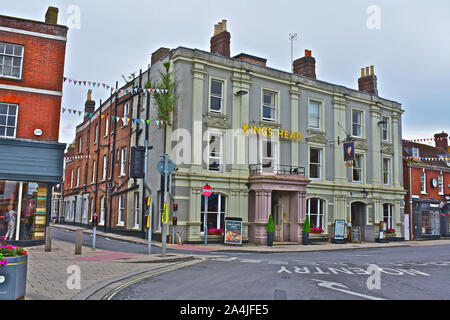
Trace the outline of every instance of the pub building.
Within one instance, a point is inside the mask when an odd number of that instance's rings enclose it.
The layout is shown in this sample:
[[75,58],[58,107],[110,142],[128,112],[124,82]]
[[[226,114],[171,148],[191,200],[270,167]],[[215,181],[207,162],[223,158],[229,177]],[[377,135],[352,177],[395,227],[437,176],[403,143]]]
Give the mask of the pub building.
[[50,219],[51,203],[51,191],[54,185],[59,184],[62,179],[65,144],[58,143],[65,53],[68,28],[57,24],[58,8],[49,7],[43,22],[5,16],[0,16],[0,236],[4,236],[11,240],[13,244],[26,245],[42,244],[45,237],[45,231]]
[[[307,214],[314,229],[324,232],[310,235],[313,241],[328,241],[333,235],[335,220],[343,220],[349,225],[360,228],[362,241],[374,241],[378,238],[380,222],[386,222],[392,239],[404,239],[404,195],[402,170],[401,119],[403,112],[400,103],[379,97],[374,67],[362,68],[357,90],[319,80],[316,76],[316,61],[310,50],[305,50],[305,56],[293,62],[293,72],[274,69],[267,65],[267,59],[244,53],[234,56],[230,54],[231,35],[227,30],[227,23],[225,19],[215,27],[209,52],[181,47],[175,49],[161,48],[153,53],[151,67],[142,75],[143,79],[158,78],[160,72],[169,72],[176,83],[176,99],[169,123],[149,126],[148,143],[155,148],[150,153],[148,183],[152,190],[153,233],[157,238],[162,228],[161,217],[164,189],[157,167],[161,155],[167,151],[177,168],[170,182],[171,192],[169,208],[176,202],[178,210],[169,214],[178,218],[175,231],[180,233],[185,243],[202,243],[204,239],[204,222],[205,209],[202,188],[207,182],[213,189],[213,195],[208,198],[208,229],[222,229],[226,218],[240,218],[243,222],[243,241],[263,245],[267,243],[266,228],[270,213],[275,219],[275,241],[302,243],[303,227]],[[353,142],[354,158],[350,166],[345,166],[343,141]],[[142,103],[141,114],[145,114],[150,107],[148,119],[159,119],[153,98],[150,104]],[[223,241],[221,235],[208,236],[208,241]],[[144,145],[145,136],[141,135],[135,145]],[[346,238],[350,229],[345,227]],[[133,84],[139,88],[137,78]],[[140,193],[145,195],[141,184]]]

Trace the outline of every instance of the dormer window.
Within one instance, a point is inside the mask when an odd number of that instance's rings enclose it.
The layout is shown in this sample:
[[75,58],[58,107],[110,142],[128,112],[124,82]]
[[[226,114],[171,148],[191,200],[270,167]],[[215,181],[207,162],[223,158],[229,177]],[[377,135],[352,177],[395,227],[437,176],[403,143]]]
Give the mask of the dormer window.
[[415,147],[412,147],[412,149],[411,153],[412,157],[417,158],[419,158],[420,157],[419,148]]

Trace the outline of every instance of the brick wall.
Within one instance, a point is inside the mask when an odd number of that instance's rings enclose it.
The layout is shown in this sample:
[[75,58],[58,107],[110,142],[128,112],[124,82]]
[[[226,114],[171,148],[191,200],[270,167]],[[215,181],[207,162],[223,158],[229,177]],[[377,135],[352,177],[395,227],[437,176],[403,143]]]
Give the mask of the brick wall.
[[[100,115],[95,120],[84,119],[86,120],[77,127],[77,131],[74,148],[71,151],[74,156],[90,156],[90,158],[75,159],[67,165],[66,174],[66,189],[65,196],[74,195],[80,195],[89,192],[91,201],[94,201],[94,211],[100,214],[101,205],[100,200],[109,186],[111,171],[111,155],[114,133],[114,122],[111,117],[114,116],[114,103],[102,112],[103,120],[97,109],[96,114]],[[127,126],[123,126],[122,120],[116,123],[116,149],[114,165],[114,184],[116,187],[112,193],[128,188],[128,169],[130,150],[130,131],[132,128],[132,123],[131,119]],[[127,200],[128,194],[125,192],[125,210],[124,215],[125,227],[117,226],[118,212],[118,196],[113,196],[112,203],[112,216],[111,220],[113,228],[127,228],[126,224]],[[73,169],[74,175],[74,186],[75,184],[77,167],[80,167],[80,187],[70,189],[70,173]],[[125,175],[120,176],[121,157],[121,149],[126,147],[126,170]],[[124,100],[130,96],[130,94],[120,98],[117,110],[117,117],[123,118]],[[107,158],[106,180],[102,180],[103,172],[103,159],[105,155]],[[107,197],[106,223],[109,223],[109,191]],[[98,185],[97,201],[95,201],[95,193],[96,181]],[[95,160],[95,181],[92,180],[94,162]],[[79,140],[80,136],[82,143],[81,153],[79,153]],[[108,124],[108,133],[105,137],[105,128],[107,122]],[[132,101],[129,101],[129,110],[132,111]],[[92,214],[90,205],[89,212],[89,219]],[[95,128],[97,124],[97,136],[95,136]],[[70,156],[68,152],[65,156]],[[132,118],[131,114],[127,117]],[[108,144],[110,147],[108,151]]]
[[[27,35],[11,32],[0,31],[0,42],[24,45],[24,53],[21,79],[0,78],[0,84],[5,85],[62,92],[65,59],[66,41],[55,40],[31,35]],[[0,102],[19,103],[19,111],[16,137],[46,141],[58,141],[59,133],[61,106],[61,96],[13,90],[0,89]],[[64,37],[67,35],[67,28],[63,26],[48,25],[43,23],[10,17],[0,16],[0,26]],[[35,129],[41,129],[44,133],[39,137],[34,135]]]

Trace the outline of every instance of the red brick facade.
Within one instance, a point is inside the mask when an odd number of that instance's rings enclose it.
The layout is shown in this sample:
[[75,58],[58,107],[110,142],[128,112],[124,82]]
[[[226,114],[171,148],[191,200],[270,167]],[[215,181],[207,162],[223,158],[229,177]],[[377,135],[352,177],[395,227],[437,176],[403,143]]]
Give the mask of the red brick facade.
[[[102,114],[99,107],[91,118],[85,118],[82,124],[77,127],[75,140],[73,146],[69,148],[66,157],[75,157],[76,158],[67,162],[65,180],[66,178],[64,197],[89,195],[89,221],[91,221],[93,212],[97,213],[100,218],[101,206],[100,199],[104,196],[106,200],[105,209],[105,225],[109,227],[110,197],[111,165],[114,135],[116,135],[113,185],[112,195],[111,228],[127,229],[127,198],[129,193],[123,191],[128,188],[128,177],[132,123],[131,119],[128,125],[123,126],[124,106],[128,104],[129,113],[132,109],[131,93],[119,98],[116,119],[114,99],[112,105],[109,100],[101,106]],[[118,223],[118,211],[119,194],[124,194],[124,206],[123,225]],[[125,150],[124,171],[121,175],[122,157],[122,150]],[[104,157],[106,157],[106,168],[104,168]],[[74,176],[71,188],[72,171]],[[76,176],[79,168],[80,177]],[[79,178],[79,186],[75,184]],[[113,131],[116,122],[116,132]],[[131,118],[130,113],[127,118]]]
[[[0,102],[13,103],[19,106],[17,123],[16,138],[22,138],[46,141],[58,141],[60,120],[62,92],[66,45],[67,27],[58,25],[52,25],[41,22],[26,20],[4,16],[0,16],[0,42],[23,46],[23,55],[22,70],[20,79],[14,79],[0,76]],[[35,136],[34,131],[39,128],[42,132],[42,136]],[[6,27],[8,31],[4,31]]]

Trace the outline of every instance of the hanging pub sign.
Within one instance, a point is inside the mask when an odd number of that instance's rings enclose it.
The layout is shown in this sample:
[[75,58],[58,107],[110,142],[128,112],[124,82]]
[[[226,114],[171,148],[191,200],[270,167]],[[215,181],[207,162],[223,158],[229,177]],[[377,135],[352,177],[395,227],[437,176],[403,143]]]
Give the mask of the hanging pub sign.
[[226,218],[225,223],[225,232],[224,243],[227,244],[242,245],[242,219],[240,218]]
[[347,142],[349,143],[344,143],[344,157],[345,165],[349,167],[353,166],[353,164],[355,156],[355,149],[354,142]]

